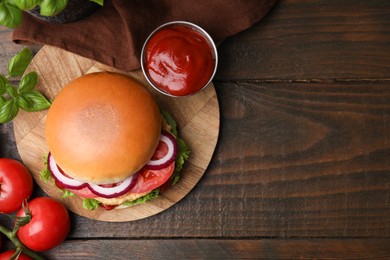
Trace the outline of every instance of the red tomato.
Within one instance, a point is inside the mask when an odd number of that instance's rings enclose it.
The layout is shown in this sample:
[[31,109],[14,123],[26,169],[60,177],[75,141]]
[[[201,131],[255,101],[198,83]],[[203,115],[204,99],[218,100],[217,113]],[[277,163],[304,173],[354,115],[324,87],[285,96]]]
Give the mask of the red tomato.
[[168,148],[167,144],[161,141],[159,141],[159,143],[151,159],[156,160],[164,157],[168,152]]
[[169,179],[173,172],[175,167],[175,161],[165,168],[158,170],[151,170],[144,168],[140,171],[135,185],[131,190],[131,192],[136,193],[140,193],[149,192],[161,186],[162,185]]
[[[9,260],[14,253],[15,253],[15,250],[10,250],[6,251],[0,254],[0,260]],[[20,260],[31,260],[33,259],[28,256],[22,253],[21,253],[17,259]]]
[[25,166],[16,160],[4,158],[0,158],[0,212],[7,213],[11,213],[21,208],[22,202],[30,197],[33,189],[33,181],[31,175]]
[[[169,179],[173,172],[175,167],[175,163],[174,162],[164,168],[159,170],[152,170],[144,168],[140,170],[135,186],[129,192],[136,193],[141,193],[150,192],[155,189],[161,186]],[[160,141],[157,148],[152,157],[152,159],[159,159],[165,156],[168,151],[168,146],[164,142]]]
[[[44,251],[55,247],[64,241],[70,230],[70,220],[68,212],[64,205],[54,199],[47,197],[40,197],[34,199],[29,202],[28,206],[31,212],[32,218],[30,222],[18,230],[17,235],[23,244],[34,251]],[[17,212],[17,216],[26,216],[22,208]]]

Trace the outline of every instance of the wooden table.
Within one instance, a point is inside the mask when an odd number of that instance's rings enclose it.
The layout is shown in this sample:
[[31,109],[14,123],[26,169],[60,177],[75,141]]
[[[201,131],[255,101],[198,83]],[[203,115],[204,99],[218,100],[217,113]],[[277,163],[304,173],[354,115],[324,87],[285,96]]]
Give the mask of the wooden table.
[[[51,259],[119,259],[256,258],[260,259],[333,258],[359,259],[390,258],[390,2],[386,0],[359,1],[355,0],[331,1],[280,0],[265,19],[248,30],[226,40],[219,47],[220,65],[214,82],[220,103],[221,123],[218,145],[209,168],[194,190],[180,202],[164,212],[146,219],[123,223],[98,222],[72,214],[72,230],[67,240],[61,246],[42,254]],[[0,125],[0,157],[19,158],[14,141],[12,124]],[[23,47],[11,43],[11,31],[2,27],[0,31],[0,71],[5,72],[6,61]],[[35,196],[43,195],[37,186]],[[1,222],[9,222],[8,218],[1,216]],[[36,52],[41,46],[33,46]]]

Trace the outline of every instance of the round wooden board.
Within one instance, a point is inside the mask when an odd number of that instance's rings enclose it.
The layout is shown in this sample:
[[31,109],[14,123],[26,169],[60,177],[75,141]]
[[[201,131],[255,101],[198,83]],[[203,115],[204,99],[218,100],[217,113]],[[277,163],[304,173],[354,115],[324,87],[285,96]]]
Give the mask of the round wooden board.
[[91,60],[51,46],[44,46],[35,56],[27,71],[36,71],[39,75],[39,82],[37,89],[47,97],[52,100],[66,83],[75,78],[87,73],[97,71],[114,71],[126,74],[141,82],[154,94],[160,106],[169,111],[178,123],[179,132],[188,145],[191,151],[190,157],[183,170],[181,178],[177,184],[169,188],[156,199],[147,203],[127,208],[108,211],[100,208],[93,211],[83,209],[81,199],[76,197],[61,198],[62,194],[53,184],[42,181],[39,176],[40,172],[44,168],[43,157],[49,152],[44,136],[46,116],[47,111],[29,113],[21,111],[14,121],[15,138],[19,153],[24,163],[30,170],[36,183],[50,196],[61,200],[70,211],[85,217],[97,220],[115,222],[138,220],[162,212],[182,199],[197,183],[201,179],[209,164],[216,146],[218,138],[220,121],[218,101],[215,90],[212,84],[200,93],[190,97],[178,98],[167,97],[157,93],[147,83],[141,71],[121,72]]

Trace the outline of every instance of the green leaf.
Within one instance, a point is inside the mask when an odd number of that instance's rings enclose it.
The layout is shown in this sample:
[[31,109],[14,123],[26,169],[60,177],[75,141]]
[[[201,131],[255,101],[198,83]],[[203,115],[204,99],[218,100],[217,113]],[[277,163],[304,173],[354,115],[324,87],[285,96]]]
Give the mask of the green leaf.
[[104,0],[89,0],[96,3],[102,6],[104,5]]
[[0,96],[0,107],[2,107],[4,105],[5,101],[4,97]]
[[43,158],[45,167],[44,169],[40,171],[40,179],[46,182],[48,182],[49,179],[52,179],[52,176],[49,169],[48,168],[48,155],[47,155],[43,156]]
[[10,97],[15,98],[17,98],[19,94],[18,95],[17,89],[13,86],[9,84],[7,84],[6,87],[6,91]]
[[53,16],[58,14],[63,11],[66,7],[68,3],[68,0],[55,0],[57,1],[49,0],[43,0],[40,5],[40,14],[43,16]]
[[30,62],[31,62],[32,57],[32,53],[31,52],[28,48],[24,48],[21,52],[12,57],[8,63],[8,74],[13,77],[22,76]]
[[32,106],[32,102],[31,104],[30,100],[23,96],[19,96],[17,100],[18,104],[19,107],[26,111],[28,111]]
[[177,138],[178,151],[175,163],[175,167],[174,172],[171,177],[173,180],[172,185],[176,184],[178,181],[180,177],[180,172],[182,171],[184,163],[188,160],[190,152],[190,151],[184,140],[178,137]]
[[165,110],[161,109],[160,111],[168,125],[171,125],[171,130],[170,128],[171,133],[175,135],[178,146],[178,151],[175,163],[175,168],[173,173],[171,177],[170,178],[172,181],[172,185],[176,184],[178,181],[180,177],[180,172],[182,171],[184,163],[188,160],[190,152],[190,151],[184,140],[179,137],[178,138],[177,124],[176,122],[170,114]]
[[18,92],[21,94],[33,91],[38,82],[38,74],[34,71],[33,71],[29,73],[22,78],[19,84]]
[[24,216],[20,216],[16,217],[15,222],[15,224],[12,232],[15,234],[16,234],[19,229],[24,226],[31,222],[32,218],[32,216],[30,208],[28,206],[27,200],[24,200],[22,203],[22,208],[24,212]]
[[11,121],[17,114],[19,110],[19,107],[15,99],[11,98],[12,99],[5,100],[4,104],[1,106],[0,111],[0,123],[6,123]]
[[94,210],[98,208],[100,203],[100,202],[95,199],[91,198],[87,199],[84,199],[83,202],[83,208],[89,210]]
[[146,202],[156,198],[158,197],[160,192],[159,189],[155,189],[149,193],[135,200],[131,201],[125,201],[122,205],[127,207],[139,204],[142,204]]
[[24,93],[19,96],[23,99],[25,99],[32,104],[28,107],[21,107],[25,110],[30,112],[34,111],[38,111],[46,109],[50,107],[51,103],[40,93],[36,91],[29,91],[31,92]]
[[40,0],[13,0],[17,7],[18,7],[23,10],[30,10],[36,7],[40,2]]
[[62,190],[63,192],[62,198],[66,198],[75,196],[76,195],[72,192],[68,190],[64,189]]
[[4,94],[6,91],[6,86],[8,83],[8,81],[6,77],[2,75],[0,75],[0,96]]
[[176,137],[178,133],[177,132],[177,124],[175,120],[173,118],[166,110],[160,109],[160,111],[164,118],[168,124],[169,125],[171,126],[171,133],[175,135]]
[[1,1],[0,4],[0,24],[7,27],[12,28],[19,26],[22,22],[23,17],[22,16],[22,11],[9,1]]

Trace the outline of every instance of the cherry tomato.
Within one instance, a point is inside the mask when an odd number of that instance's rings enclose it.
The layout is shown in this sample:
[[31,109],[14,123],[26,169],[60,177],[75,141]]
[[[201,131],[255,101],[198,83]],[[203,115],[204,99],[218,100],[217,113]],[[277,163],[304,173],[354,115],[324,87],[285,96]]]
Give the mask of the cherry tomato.
[[[7,250],[9,251],[2,252],[0,255],[0,260],[9,260],[13,255],[15,252],[15,250]],[[17,259],[20,260],[31,260],[33,259],[28,256],[22,253],[21,253]]]
[[[40,197],[32,200],[27,204],[31,212],[32,218],[30,222],[18,230],[17,235],[23,244],[34,251],[44,251],[55,247],[65,240],[70,230],[70,220],[68,212],[64,205],[54,199],[47,197]],[[25,210],[21,209],[17,212],[17,216],[25,216]]]
[[6,158],[0,158],[0,212],[7,213],[11,213],[21,208],[22,202],[30,197],[33,189],[33,181],[31,175],[25,166],[21,163],[15,160]]

